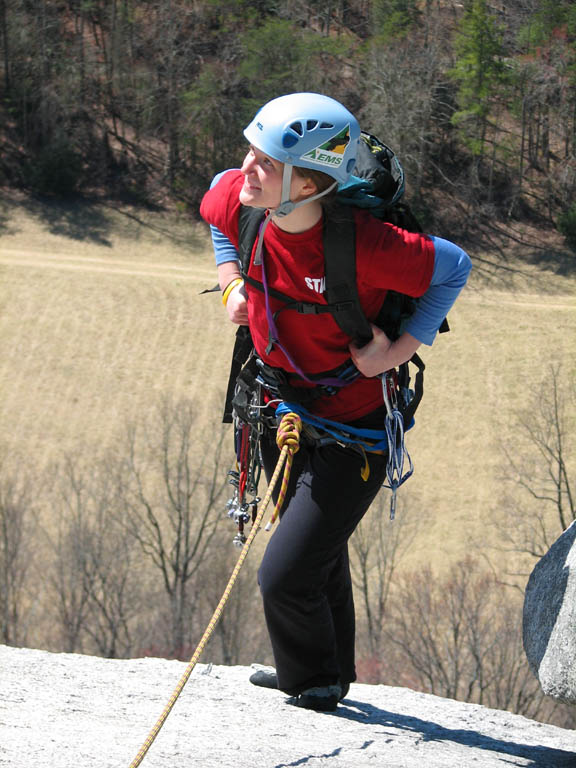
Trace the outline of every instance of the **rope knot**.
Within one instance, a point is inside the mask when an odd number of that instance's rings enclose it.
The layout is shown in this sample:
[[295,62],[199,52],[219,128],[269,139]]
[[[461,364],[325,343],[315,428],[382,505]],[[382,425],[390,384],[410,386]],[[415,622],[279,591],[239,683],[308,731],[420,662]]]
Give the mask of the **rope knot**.
[[287,445],[291,453],[296,453],[299,449],[299,443],[302,426],[302,422],[300,416],[292,411],[284,414],[278,427],[276,439],[277,446],[281,450]]

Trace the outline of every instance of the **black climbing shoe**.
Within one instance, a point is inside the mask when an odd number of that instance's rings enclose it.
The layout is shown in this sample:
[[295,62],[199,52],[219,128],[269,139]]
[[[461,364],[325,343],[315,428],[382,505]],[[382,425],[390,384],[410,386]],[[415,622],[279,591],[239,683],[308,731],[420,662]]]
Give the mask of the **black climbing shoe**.
[[323,712],[335,711],[342,696],[342,687],[338,684],[335,685],[314,687],[306,690],[296,696],[289,698],[286,703],[295,706],[316,711]]
[[[276,672],[270,668],[263,668],[257,670],[250,676],[249,681],[255,686],[278,690],[278,684]],[[347,696],[350,687],[350,683],[342,683],[340,686],[340,693],[338,701],[342,701]],[[293,697],[287,701],[291,704],[298,706],[305,706],[301,703],[295,702],[301,695]],[[314,709],[316,707],[305,707]],[[330,686],[331,689],[336,686]]]
[[278,689],[278,684],[276,672],[271,669],[259,669],[250,676],[249,680],[253,685],[273,689]]

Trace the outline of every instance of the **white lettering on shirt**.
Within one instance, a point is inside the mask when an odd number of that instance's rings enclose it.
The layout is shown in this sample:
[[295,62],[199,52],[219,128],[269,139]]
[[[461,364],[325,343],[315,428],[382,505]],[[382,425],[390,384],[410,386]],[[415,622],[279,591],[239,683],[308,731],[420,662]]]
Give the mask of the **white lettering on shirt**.
[[305,281],[308,288],[320,294],[324,293],[325,289],[325,277],[319,278],[305,277]]

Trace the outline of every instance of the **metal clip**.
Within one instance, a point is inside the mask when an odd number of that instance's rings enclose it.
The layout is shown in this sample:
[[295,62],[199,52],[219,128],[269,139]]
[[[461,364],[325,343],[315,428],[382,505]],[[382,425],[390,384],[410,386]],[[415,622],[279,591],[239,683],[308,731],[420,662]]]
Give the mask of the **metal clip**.
[[397,488],[395,485],[392,489],[390,504],[390,521],[393,521],[395,519],[396,509],[397,492]]
[[389,385],[389,374],[386,372],[381,375],[383,398],[387,413],[388,417],[393,418],[393,407],[391,401],[391,395]]

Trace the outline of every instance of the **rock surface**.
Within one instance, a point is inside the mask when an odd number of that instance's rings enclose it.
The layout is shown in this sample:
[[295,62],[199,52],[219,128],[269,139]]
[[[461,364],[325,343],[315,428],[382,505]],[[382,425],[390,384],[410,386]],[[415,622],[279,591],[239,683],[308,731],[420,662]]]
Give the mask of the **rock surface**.
[[[300,766],[307,768],[507,768],[514,766],[561,768],[576,765],[576,734],[572,731],[538,723],[517,715],[398,688],[356,684],[336,713],[321,714],[286,706],[284,694],[248,684],[249,668],[197,666],[142,763],[143,768],[286,768]],[[129,768],[166,705],[187,664],[154,658],[121,661],[0,646],[0,767],[7,768]]]
[[562,534],[536,565],[531,574],[525,594],[523,626],[523,639],[525,652],[531,668],[545,693],[554,698],[576,704],[576,521]]

